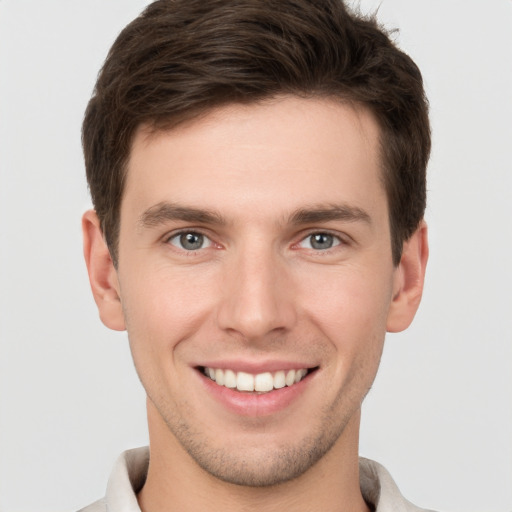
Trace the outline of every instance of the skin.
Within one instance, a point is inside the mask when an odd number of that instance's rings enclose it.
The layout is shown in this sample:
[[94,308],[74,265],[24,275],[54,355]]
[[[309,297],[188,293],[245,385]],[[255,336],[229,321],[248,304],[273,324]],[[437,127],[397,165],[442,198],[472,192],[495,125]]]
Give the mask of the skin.
[[[424,223],[405,244],[402,259],[396,268],[392,262],[387,200],[381,179],[378,124],[367,110],[334,101],[285,97],[250,106],[230,105],[167,132],[154,134],[142,125],[133,142],[121,211],[118,268],[114,268],[93,210],[83,215],[84,250],[91,283],[102,321],[111,329],[127,329],[136,369],[147,393],[151,458],[147,481],[138,497],[142,510],[281,510],[312,511],[368,510],[360,492],[357,458],[360,406],[376,375],[386,332],[404,330],[412,320],[420,301],[428,250]],[[223,367],[250,365],[259,368],[287,363],[313,369],[291,401],[272,410],[263,406],[247,413],[231,409],[209,391],[212,383],[198,371],[198,365]],[[194,251],[182,246],[182,232],[202,235],[204,244]],[[323,246],[314,245],[314,235],[324,234]]]

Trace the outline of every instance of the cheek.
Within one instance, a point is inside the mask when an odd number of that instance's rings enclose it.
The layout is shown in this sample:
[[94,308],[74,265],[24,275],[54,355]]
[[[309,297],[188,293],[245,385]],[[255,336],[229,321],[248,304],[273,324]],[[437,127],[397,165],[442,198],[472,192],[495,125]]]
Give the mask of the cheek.
[[188,272],[178,272],[174,269],[167,267],[139,273],[136,279],[121,280],[121,294],[127,329],[133,346],[144,344],[144,351],[159,351],[171,349],[194,332],[212,308],[216,286],[212,283],[211,276],[206,276],[199,273],[192,275]]
[[326,355],[324,368],[329,376],[330,395],[334,399],[329,407],[340,411],[341,418],[348,411],[355,411],[361,404],[372,384],[378,369],[383,347],[386,329],[386,320],[392,291],[390,278],[377,273],[369,277],[368,267],[361,269],[343,267],[334,272],[330,269],[322,276],[318,274],[307,282],[305,277],[300,281],[306,285],[300,288],[297,300],[303,305],[302,315],[325,342]]
[[211,294],[205,293],[203,283],[186,278],[167,269],[158,272],[147,272],[141,273],[129,282],[121,280],[121,294],[131,353],[137,373],[147,393],[156,404],[165,399],[175,402],[177,396],[169,391],[179,388],[179,382],[184,376],[182,367],[176,365],[176,358],[180,358],[181,347],[188,345],[186,341],[192,337],[203,324],[211,308]]
[[345,267],[322,278],[313,280],[302,290],[299,300],[306,305],[303,313],[329,343],[331,352],[328,365],[333,373],[333,384],[358,403],[361,397],[365,395],[373,380],[377,371],[383,347],[386,330],[386,322],[392,291],[392,280],[382,274],[368,275],[368,267],[360,271],[356,268],[349,269]]
[[327,330],[335,339],[339,336],[349,339],[358,338],[372,338],[371,334],[380,331],[385,332],[387,314],[391,303],[392,289],[392,276],[379,273],[372,274],[367,267],[363,268],[344,268],[332,269],[314,274],[310,273],[297,278],[297,282],[301,283],[297,301],[305,306],[305,313],[323,329]]

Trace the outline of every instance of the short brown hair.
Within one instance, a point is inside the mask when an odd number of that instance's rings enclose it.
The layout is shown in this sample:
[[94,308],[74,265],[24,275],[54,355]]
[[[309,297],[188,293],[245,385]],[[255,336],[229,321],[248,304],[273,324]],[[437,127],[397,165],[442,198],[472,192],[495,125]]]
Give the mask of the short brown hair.
[[148,124],[156,130],[164,130],[224,104],[257,102],[283,93],[307,97],[330,97],[362,104],[373,113],[380,125],[383,175],[389,205],[393,260],[396,266],[400,260],[403,242],[411,236],[423,218],[426,201],[426,168],[431,146],[428,107],[419,70],[411,58],[397,48],[373,17],[364,17],[349,11],[341,0],[157,0],[121,32],[108,54],[85,114],[82,136],[88,182],[94,205],[113,260],[117,264],[120,207],[127,164],[135,131],[142,124]]

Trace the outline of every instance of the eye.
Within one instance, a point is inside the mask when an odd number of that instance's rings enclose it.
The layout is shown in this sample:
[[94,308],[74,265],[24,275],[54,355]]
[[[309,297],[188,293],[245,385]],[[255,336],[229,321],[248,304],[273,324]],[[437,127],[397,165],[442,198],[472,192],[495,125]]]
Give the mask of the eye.
[[168,239],[168,243],[180,249],[187,251],[195,251],[209,247],[213,244],[210,239],[201,233],[195,232],[189,231],[191,232],[182,232],[177,234],[173,236]]
[[340,238],[334,235],[327,233],[320,232],[311,234],[301,241],[299,245],[300,247],[309,249],[318,250],[327,250],[331,248],[341,244]]

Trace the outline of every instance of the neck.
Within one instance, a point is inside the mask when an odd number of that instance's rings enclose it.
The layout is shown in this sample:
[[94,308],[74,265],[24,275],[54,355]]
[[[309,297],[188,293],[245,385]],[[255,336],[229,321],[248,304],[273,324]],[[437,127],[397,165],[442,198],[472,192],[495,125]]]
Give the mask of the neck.
[[358,437],[360,417],[359,411],[353,416],[337,441],[326,455],[299,477],[281,484],[265,487],[246,487],[222,481],[203,470],[188,454],[172,434],[152,404],[148,400],[148,411],[150,442],[150,461],[146,483],[137,498],[142,512],[153,512],[162,510],[184,512],[202,510],[214,512],[238,512],[242,510],[249,512],[281,512],[286,509],[301,512],[320,510],[327,512],[370,512],[361,494],[359,483],[358,448]]

